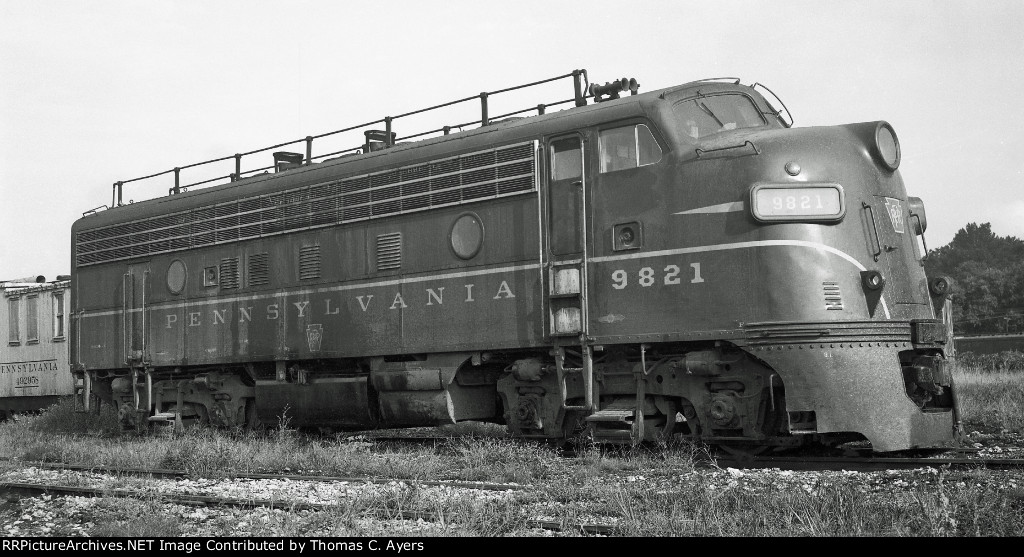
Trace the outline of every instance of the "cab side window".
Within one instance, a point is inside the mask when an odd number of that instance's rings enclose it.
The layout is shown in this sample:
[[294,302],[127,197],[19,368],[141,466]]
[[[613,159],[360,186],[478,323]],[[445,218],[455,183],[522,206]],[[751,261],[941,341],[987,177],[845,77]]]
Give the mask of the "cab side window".
[[579,138],[568,138],[556,141],[552,144],[551,151],[551,180],[558,181],[572,179],[582,177],[582,154]]
[[648,127],[643,124],[638,124],[599,131],[600,167],[600,173],[612,172],[657,163],[662,159],[662,150]]

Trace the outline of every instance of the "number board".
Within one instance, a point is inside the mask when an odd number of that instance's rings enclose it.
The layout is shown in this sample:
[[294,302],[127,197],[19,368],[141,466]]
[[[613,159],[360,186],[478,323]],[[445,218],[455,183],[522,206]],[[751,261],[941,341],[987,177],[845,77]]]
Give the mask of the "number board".
[[843,189],[839,184],[829,183],[809,183],[805,184],[757,184],[751,190],[751,207],[753,216],[760,221],[840,221],[845,213],[845,203]]

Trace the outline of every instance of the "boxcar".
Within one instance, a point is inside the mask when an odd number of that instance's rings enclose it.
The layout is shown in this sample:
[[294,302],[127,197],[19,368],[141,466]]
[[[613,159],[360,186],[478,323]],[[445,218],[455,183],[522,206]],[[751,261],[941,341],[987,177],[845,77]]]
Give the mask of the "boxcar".
[[0,347],[0,418],[5,418],[14,413],[37,411],[56,402],[61,397],[73,394],[72,376],[68,361],[67,307],[69,282],[67,277],[59,277],[57,281],[47,282],[43,276],[0,282],[0,290],[3,294],[3,303],[0,307],[0,338],[4,339]]

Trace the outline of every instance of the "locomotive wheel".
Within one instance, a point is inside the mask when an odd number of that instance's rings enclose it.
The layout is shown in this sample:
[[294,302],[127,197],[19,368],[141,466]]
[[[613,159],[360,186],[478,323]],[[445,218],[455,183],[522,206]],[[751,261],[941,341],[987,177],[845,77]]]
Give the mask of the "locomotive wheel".
[[744,461],[751,460],[755,457],[765,452],[770,447],[766,445],[728,444],[717,444],[717,446],[740,461]]
[[665,414],[665,422],[661,427],[658,433],[659,441],[667,442],[671,439],[675,432],[676,424],[677,407],[675,399],[669,399],[665,401],[665,405],[667,406]]
[[[646,440],[652,440],[658,443],[667,443],[671,441],[676,432],[677,423],[676,417],[680,407],[674,398],[665,397],[658,399],[656,397],[656,406],[659,413],[646,419],[647,427],[652,428],[645,434]],[[659,422],[664,418],[664,423]]]
[[[547,446],[559,451],[565,451],[570,450],[576,447],[585,446],[588,439],[588,429],[582,413],[574,411],[565,412],[561,425],[562,437],[544,439]],[[514,436],[520,435],[522,431],[514,431],[509,427],[510,432]]]
[[135,411],[133,403],[122,401],[116,401],[115,404],[117,409],[118,421],[117,419],[119,433],[131,433],[142,434],[146,431],[143,425],[144,421],[139,412]]
[[259,419],[257,414],[255,400],[253,399],[247,399],[245,406],[245,414],[244,431],[255,431],[262,428],[262,424]]

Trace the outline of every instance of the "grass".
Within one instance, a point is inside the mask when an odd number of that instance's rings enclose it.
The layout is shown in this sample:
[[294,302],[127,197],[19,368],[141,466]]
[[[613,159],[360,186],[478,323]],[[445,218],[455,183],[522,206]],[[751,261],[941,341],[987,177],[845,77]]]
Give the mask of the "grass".
[[809,491],[799,489],[767,493],[735,487],[712,491],[698,482],[679,492],[651,494],[642,490],[623,490],[616,499],[626,520],[620,524],[619,533],[631,536],[969,536],[977,535],[1016,536],[1024,526],[1024,518],[1020,516],[1021,502],[999,490],[944,486],[921,488],[905,496],[878,496],[860,490],[853,480],[836,480],[815,486]]
[[1024,433],[1024,370],[983,367],[958,362],[953,369],[954,380],[957,387],[962,416],[968,431],[999,432],[1003,430]]
[[553,450],[541,445],[521,444],[507,437],[478,437],[472,428],[470,437],[454,437],[435,448],[400,445],[372,450],[373,444],[363,440],[350,441],[341,437],[307,436],[282,424],[268,431],[252,432],[189,428],[179,435],[116,435],[116,416],[85,416],[74,413],[71,401],[62,401],[41,415],[22,417],[17,421],[0,424],[0,455],[23,461],[61,462],[111,467],[181,469],[196,477],[216,477],[249,472],[283,472],[339,476],[407,478],[527,483],[546,476],[548,464],[554,457]]
[[[454,491],[444,496],[414,483],[392,485],[340,502],[325,511],[293,512],[254,509],[242,518],[223,510],[185,508],[176,514],[163,512],[159,499],[106,498],[88,508],[89,535],[142,537],[191,535],[388,536],[413,522],[401,519],[403,511],[427,511],[441,517],[426,530],[405,535],[482,536],[532,536],[544,533],[529,526],[529,518],[542,515],[567,525],[615,519],[618,536],[1015,536],[1024,530],[1024,482],[1010,486],[999,473],[985,470],[939,471],[935,477],[896,489],[887,483],[877,490],[865,489],[863,477],[830,476],[799,488],[759,485],[699,466],[710,459],[703,447],[684,444],[611,450],[585,444],[569,459],[547,445],[512,440],[489,424],[461,425],[445,430],[456,435],[440,445],[376,445],[357,438],[305,435],[282,424],[262,432],[189,429],[179,435],[116,435],[116,417],[107,406],[97,415],[75,414],[69,400],[39,414],[0,424],[0,457],[107,466],[180,468],[197,477],[221,477],[248,472],[278,472],[432,480],[443,479],[530,484],[534,489],[490,498]],[[1024,371],[1005,366],[995,368],[960,362],[953,369],[967,431],[995,432],[1024,430]],[[569,530],[559,535],[578,535],[582,532]],[[0,508],[0,523],[8,511]]]

